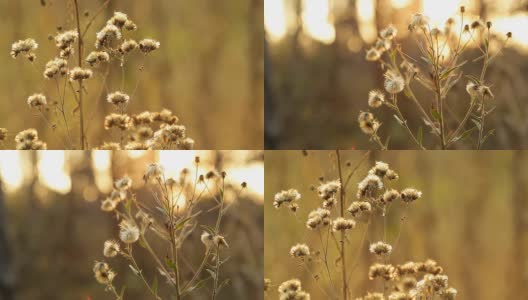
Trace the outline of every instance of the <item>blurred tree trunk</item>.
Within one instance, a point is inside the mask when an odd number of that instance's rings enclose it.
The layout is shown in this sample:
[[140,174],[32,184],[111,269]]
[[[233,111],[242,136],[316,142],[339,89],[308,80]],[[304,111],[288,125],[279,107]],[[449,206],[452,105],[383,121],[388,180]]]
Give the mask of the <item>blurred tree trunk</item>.
[[0,182],[0,298],[5,300],[9,300],[14,299],[14,285],[15,277],[12,266],[11,255],[7,233],[7,227],[8,223],[7,218],[7,209],[5,205],[5,197],[2,186],[2,182]]
[[265,130],[264,135],[264,143],[265,149],[275,149],[277,144],[276,137],[276,128],[278,128],[277,124],[275,124],[276,121],[274,99],[271,86],[272,66],[269,58],[267,41],[268,40],[264,39],[264,112],[264,126]]
[[528,229],[528,204],[526,197],[528,192],[527,183],[528,177],[525,170],[528,161],[527,156],[525,151],[515,151],[513,155],[512,168],[512,202],[513,242],[510,270],[508,278],[510,278],[509,290],[510,294],[508,299],[519,299],[519,295],[525,295],[528,288],[528,262],[526,257],[528,254],[528,239],[526,234]]
[[251,139],[249,144],[254,145],[262,143],[262,129],[261,125],[263,120],[261,117],[261,108],[263,105],[263,61],[264,57],[263,48],[263,39],[264,35],[263,20],[264,0],[251,0],[248,11],[248,28],[249,32],[248,47],[249,90],[248,109],[246,124],[255,124],[253,129],[248,128],[248,132],[258,132],[255,136],[247,137]]

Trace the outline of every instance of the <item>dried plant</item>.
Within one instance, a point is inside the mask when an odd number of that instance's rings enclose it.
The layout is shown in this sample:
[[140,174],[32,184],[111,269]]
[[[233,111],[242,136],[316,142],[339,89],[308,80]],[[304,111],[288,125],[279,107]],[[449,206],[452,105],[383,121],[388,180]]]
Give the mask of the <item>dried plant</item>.
[[[491,90],[492,83],[486,81],[486,73],[489,66],[502,51],[512,36],[511,31],[502,38],[492,33],[492,23],[479,20],[465,25],[465,7],[460,7],[460,26],[457,25],[454,18],[447,19],[444,29],[431,28],[428,17],[418,13],[412,16],[408,29],[419,50],[419,58],[414,58],[404,52],[400,44],[394,41],[398,31],[392,25],[382,30],[375,45],[366,52],[366,59],[380,64],[381,69],[384,73],[384,92],[380,90],[372,90],[368,96],[368,105],[373,109],[385,106],[394,111],[394,118],[406,131],[418,149],[426,149],[423,140],[424,131],[431,134],[437,142],[427,147],[447,149],[469,138],[474,137],[474,147],[480,150],[488,138],[494,134],[494,129],[486,129],[485,124],[486,117],[496,108],[491,102],[494,96]],[[380,123],[371,112],[361,112],[358,118],[359,126],[364,133],[383,150],[389,148],[389,138],[384,143],[379,135]],[[457,116],[449,106],[448,99],[451,90],[464,76],[467,81],[466,89],[468,96],[467,109],[462,116]],[[424,125],[415,130],[410,127],[408,120],[403,114],[398,101],[401,92],[410,100]],[[483,62],[480,74],[463,76],[462,68],[469,60],[463,60],[465,54],[473,45],[481,54],[471,62]],[[421,101],[417,98],[413,90],[414,82],[431,92],[431,96]]]
[[[129,101],[135,101],[136,92],[141,79],[140,75],[144,70],[144,62],[138,67],[128,63],[132,55],[142,55],[144,60],[154,51],[160,48],[160,42],[149,38],[143,39],[138,42],[131,38],[138,27],[125,13],[116,12],[96,34],[92,52],[85,56],[88,32],[96,17],[102,12],[109,1],[105,1],[92,17],[88,12],[84,15],[89,18],[85,23],[80,20],[78,0],[72,0],[76,27],[70,31],[59,28],[57,34],[48,38],[54,41],[58,54],[43,66],[43,84],[40,92],[31,95],[26,99],[30,109],[42,117],[61,141],[64,149],[85,149],[91,147],[87,137],[88,124],[92,121],[100,99],[106,91],[108,105],[112,105],[115,111],[104,118],[104,129],[113,132],[113,141],[104,142],[99,148],[111,150],[122,149],[136,150],[157,149],[192,149],[195,142],[186,135],[186,127],[177,123],[178,119],[171,111],[164,109],[159,112],[146,111],[138,114],[128,115],[126,111]],[[11,55],[15,59],[24,56],[37,70],[37,59],[36,52],[39,46],[33,38],[13,42]],[[36,129],[28,129],[16,135],[16,149],[47,149],[47,144],[39,140]],[[120,68],[121,82],[120,87],[108,87],[107,81],[113,64]],[[136,85],[128,89],[125,85],[126,70],[139,69]],[[90,80],[100,80],[100,92],[94,93],[88,89],[87,84]],[[56,92],[47,94],[42,91],[47,83],[52,84]],[[8,135],[6,128],[0,128],[0,142],[4,143]],[[73,132],[78,122],[79,132],[77,138]],[[71,112],[66,109],[71,105],[75,106]],[[28,130],[32,132],[31,139],[27,135]],[[88,108],[92,111],[92,115],[87,115]]]
[[[191,178],[189,170],[183,169],[179,179],[165,178],[163,166],[156,164],[148,165],[143,178],[145,185],[149,186],[154,202],[139,201],[132,189],[132,181],[128,176],[115,181],[113,191],[101,204],[101,210],[114,215],[119,224],[118,239],[111,239],[104,242],[103,253],[106,258],[120,257],[128,261],[131,270],[145,286],[154,299],[162,299],[158,293],[158,275],[149,281],[143,271],[153,266],[140,266],[136,259],[134,249],[141,247],[149,254],[153,265],[171,288],[171,295],[176,299],[183,299],[207,285],[211,286],[211,299],[215,299],[222,288],[229,283],[229,279],[220,280],[220,271],[222,266],[228,259],[223,252],[229,247],[225,237],[221,233],[222,218],[230,206],[224,202],[225,181],[226,173],[210,171],[205,175],[198,175],[200,158],[196,157],[196,177]],[[96,261],[93,270],[96,280],[118,299],[123,299],[125,287],[119,293],[113,281],[117,275],[105,261]],[[199,266],[190,266],[181,249],[193,232],[202,229],[201,240],[205,248],[195,250],[204,252]],[[199,223],[198,217],[214,211],[216,215],[216,221],[213,228]],[[200,210],[198,204],[207,197],[213,198],[216,203],[214,208],[207,211]],[[151,245],[154,238],[162,241],[165,246],[158,251]],[[183,278],[186,271],[194,274],[189,278]],[[237,197],[247,184],[243,183]]]
[[[359,168],[369,153],[355,166],[350,163],[343,164],[340,151],[335,151],[335,160],[338,176],[337,180],[326,181],[322,177],[318,187],[312,187],[319,199],[317,207],[310,212],[305,223],[307,233],[302,236],[315,235],[316,245],[308,245],[304,240],[291,247],[290,256],[298,265],[300,269],[307,272],[314,281],[315,286],[325,295],[325,299],[389,300],[424,300],[455,299],[457,291],[448,285],[448,278],[441,267],[434,261],[430,259],[423,262],[408,262],[397,265],[391,263],[391,255],[398,244],[399,235],[392,243],[388,242],[386,221],[388,214],[399,206],[407,207],[422,197],[422,192],[414,188],[406,188],[399,191],[393,188],[393,182],[399,179],[398,174],[386,163],[378,161],[358,183],[355,198],[352,202],[347,196],[348,189]],[[380,291],[366,293],[357,291],[352,295],[349,282],[357,275],[352,275],[358,265],[362,251],[368,251],[376,260],[363,275],[372,281],[380,281]],[[287,209],[293,214],[309,205],[294,188],[276,194],[273,205],[279,210]],[[310,300],[310,294],[303,290],[300,280],[294,278],[281,283],[278,287],[279,300]],[[365,245],[368,229],[376,220],[381,221],[383,226],[383,235],[368,238],[374,242],[369,245]],[[266,295],[270,295],[273,285],[271,279],[265,279],[264,286]],[[353,245],[350,236],[361,231],[360,245]],[[406,218],[401,217],[400,230]],[[354,259],[350,253],[357,253]]]

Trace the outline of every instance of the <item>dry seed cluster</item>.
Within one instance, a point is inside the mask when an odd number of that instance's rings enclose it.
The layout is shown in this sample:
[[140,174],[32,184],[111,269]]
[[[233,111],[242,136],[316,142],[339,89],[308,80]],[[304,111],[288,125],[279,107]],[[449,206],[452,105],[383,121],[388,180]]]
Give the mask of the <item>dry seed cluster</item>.
[[[55,130],[57,126],[63,127],[66,132],[62,138],[66,147],[68,138],[70,146],[74,148],[70,131],[72,126],[69,114],[65,109],[65,102],[69,96],[67,86],[77,82],[80,87],[71,97],[79,106],[79,93],[89,93],[82,83],[97,76],[98,68],[116,61],[123,67],[127,59],[137,48],[137,52],[146,55],[160,48],[160,42],[150,38],[146,38],[138,41],[128,37],[128,32],[137,30],[137,25],[125,14],[121,12],[116,12],[95,35],[95,50],[89,53],[84,60],[89,67],[74,66],[75,62],[72,57],[75,52],[79,42],[79,35],[77,29],[59,31],[54,37],[50,37],[54,42],[58,52],[57,56],[48,61],[44,66],[43,77],[47,80],[55,80],[58,88],[62,82],[61,78],[68,80],[72,83],[64,82],[64,87],[59,89],[60,95],[47,95],[41,92],[30,95],[27,99],[27,103],[31,109],[38,111],[47,121],[52,117],[47,116],[48,112],[55,112],[54,116],[59,116],[58,120],[51,120],[54,133],[61,134]],[[187,136],[187,130],[185,126],[178,123],[179,119],[170,110],[164,109],[158,112],[152,112],[146,111],[136,115],[127,114],[125,110],[128,104],[134,100],[134,95],[130,95],[122,89],[106,94],[106,101],[117,110],[105,116],[103,125],[106,130],[117,130],[118,140],[105,142],[98,148],[103,149],[120,149],[137,150],[160,149],[193,149],[195,140]],[[14,42],[11,49],[12,58],[16,58],[23,54],[32,62],[37,58],[34,52],[38,49],[38,45],[34,39],[27,39]],[[32,137],[38,134],[35,129],[19,132],[16,138],[17,149],[41,149],[46,148],[46,144]],[[0,141],[5,141],[7,133],[7,129],[1,128],[6,133],[0,136]],[[78,105],[73,111],[74,115],[80,110]],[[94,103],[86,101],[83,103]]]
[[[403,205],[407,205],[421,198],[422,192],[411,187],[399,191],[389,186],[391,182],[398,179],[399,175],[385,162],[378,161],[358,183],[356,196],[357,200],[352,202],[347,210],[351,217],[340,217],[335,206],[340,192],[341,184],[340,180],[321,181],[316,190],[321,202],[320,206],[309,213],[306,223],[307,229],[335,236],[335,232],[350,234],[359,222],[370,222],[371,214],[380,213],[384,218],[388,207],[399,200]],[[444,274],[444,270],[434,260],[427,260],[423,262],[407,262],[401,265],[393,265],[388,262],[394,247],[384,239],[371,243],[367,250],[379,260],[369,267],[367,276],[371,280],[383,280],[389,288],[382,292],[369,292],[364,296],[355,299],[360,300],[410,300],[435,299],[450,300],[456,298],[457,291],[448,285],[448,277]],[[324,262],[320,252],[326,253],[324,244],[322,252],[313,248],[306,243],[300,242],[291,247],[289,255],[301,264],[306,264],[307,268],[314,269],[307,264]],[[280,299],[309,299],[309,294],[302,290],[300,280],[292,279],[282,283],[278,289]],[[300,208],[296,203],[301,197],[295,188],[279,192],[275,196],[273,204],[277,209],[284,205],[295,206],[294,212]],[[265,278],[265,292],[269,291],[271,280]],[[385,34],[389,36],[395,35],[395,31],[391,29]],[[316,280],[320,280],[319,275],[315,275]],[[326,239],[321,235],[321,240]]]
[[[463,133],[479,132],[475,138],[477,150],[493,134],[493,130],[484,131],[485,118],[494,110],[490,101],[495,98],[490,84],[486,82],[486,72],[490,64],[500,53],[512,36],[509,31],[502,40],[491,33],[492,23],[479,20],[460,26],[455,26],[455,19],[449,18],[445,23],[444,29],[432,27],[427,16],[416,12],[411,18],[408,28],[420,51],[420,59],[414,59],[403,51],[401,45],[395,42],[398,31],[392,24],[379,32],[378,40],[366,52],[366,60],[379,63],[384,71],[384,91],[377,89],[371,90],[368,95],[368,106],[373,109],[385,106],[394,111],[397,122],[406,129],[412,140],[419,148],[425,149],[422,138],[425,129],[414,130],[410,127],[398,104],[398,97],[403,92],[415,106],[423,123],[423,127],[440,141],[436,147],[446,149],[458,141],[469,137]],[[449,121],[444,114],[447,103],[445,103],[450,91],[463,78],[462,67],[469,61],[462,61],[462,54],[472,46],[480,51],[481,56],[473,61],[482,61],[483,66],[480,74],[463,76],[468,80],[466,87],[469,98],[465,115]],[[382,149],[388,149],[388,142],[383,143],[378,133],[381,124],[371,112],[361,111],[358,118],[358,123],[361,130]],[[413,91],[413,84],[421,85],[434,95],[424,102],[417,99]],[[496,42],[500,45],[498,53],[490,53],[490,43]],[[461,6],[460,11],[462,23],[468,21],[464,18],[465,8]],[[467,128],[467,124],[475,124],[474,128]],[[431,107],[429,112],[424,108]],[[427,62],[421,67],[423,60]]]

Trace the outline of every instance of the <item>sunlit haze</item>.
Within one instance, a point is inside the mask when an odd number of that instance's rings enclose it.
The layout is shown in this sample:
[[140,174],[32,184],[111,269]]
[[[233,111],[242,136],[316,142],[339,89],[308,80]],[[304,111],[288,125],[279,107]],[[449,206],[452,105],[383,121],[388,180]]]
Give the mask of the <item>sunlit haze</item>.
[[[463,4],[467,9],[465,23],[473,21],[478,18],[470,12],[478,11],[475,0],[422,0],[419,11],[415,11],[414,1],[408,0],[392,0],[391,4],[395,10],[405,10],[409,16],[414,13],[421,12],[430,18],[432,27],[442,28],[448,18],[453,17],[459,22],[459,9]],[[326,0],[302,0],[302,17],[303,25],[302,32],[312,39],[326,44],[334,42],[336,36],[334,22],[334,17],[330,8],[337,7],[337,2]],[[493,6],[494,10],[490,12],[489,18],[493,23],[496,32],[505,34],[510,31],[513,33],[513,43],[523,49],[528,49],[528,33],[525,29],[528,24],[528,13],[517,13],[513,15],[507,15],[510,8],[514,5],[516,0],[501,0],[499,5]],[[278,42],[294,29],[295,17],[293,1],[283,0],[265,0],[265,26],[267,35],[271,42]],[[359,33],[362,40],[368,44],[373,42],[377,37],[375,6],[376,0],[356,0],[356,12],[358,17]],[[349,49],[359,49],[354,45],[349,45]]]

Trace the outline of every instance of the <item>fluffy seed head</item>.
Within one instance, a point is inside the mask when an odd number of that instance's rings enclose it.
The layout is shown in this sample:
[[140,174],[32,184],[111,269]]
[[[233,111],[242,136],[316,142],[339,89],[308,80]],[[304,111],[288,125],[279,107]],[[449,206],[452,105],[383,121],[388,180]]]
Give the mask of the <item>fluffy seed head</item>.
[[163,166],[160,165],[155,163],[151,163],[147,168],[145,173],[143,177],[144,181],[147,182],[151,180],[160,180],[163,178],[164,170]]
[[376,48],[374,47],[367,50],[366,55],[365,57],[367,61],[376,61],[380,59],[381,56],[381,52]]
[[323,183],[321,183],[317,189],[318,194],[320,198],[324,200],[328,200],[335,197],[341,186],[341,184],[339,180],[332,180],[334,181],[330,181]]
[[276,194],[275,193],[274,199],[273,206],[278,209],[281,205],[285,203],[289,204],[293,202],[293,201],[297,201],[301,198],[301,194],[296,190],[294,189],[290,189],[288,190],[284,190]]
[[371,174],[368,174],[358,185],[357,198],[360,199],[366,197],[372,197],[375,192],[382,189],[383,187],[383,183],[379,177],[375,175]]
[[113,211],[116,207],[118,203],[118,202],[111,200],[113,199],[108,198],[104,200],[103,200],[101,204],[101,210],[106,211],[104,212],[109,212]]
[[280,294],[287,294],[291,292],[296,292],[301,291],[301,284],[300,280],[296,279],[291,279],[280,284],[278,288],[279,295]]
[[130,96],[126,94],[119,91],[116,91],[116,92],[108,94],[107,97],[107,102],[108,102],[116,106],[125,105],[129,102],[130,98]]
[[93,268],[94,275],[96,279],[99,283],[107,285],[111,284],[116,275],[116,273],[111,270],[108,265],[104,262],[100,262],[96,261]]
[[116,26],[111,24],[107,24],[103,29],[96,34],[96,37],[95,48],[98,49],[106,45],[108,45],[113,41],[121,39],[122,35],[120,29]]
[[108,25],[113,25],[119,28],[121,28],[125,25],[128,20],[128,16],[125,14],[121,12],[118,12],[116,11],[111,19],[110,18],[107,22]]
[[396,94],[402,92],[405,86],[405,81],[403,77],[397,73],[391,70],[389,70],[385,73],[384,78],[385,76],[384,86],[386,91],[391,94]]
[[358,217],[365,213],[369,213],[372,211],[372,207],[370,203],[365,201],[353,201],[347,210],[354,217]]
[[123,220],[119,225],[120,229],[119,236],[122,242],[129,244],[134,243],[139,239],[140,232],[138,227],[133,223],[132,222],[127,220]]
[[399,175],[393,170],[389,169],[386,174],[385,177],[386,179],[391,180],[395,180],[399,179]]
[[120,251],[120,246],[118,242],[114,240],[108,240],[104,242],[104,244],[103,253],[105,257],[115,257]]
[[370,169],[368,173],[369,174],[375,175],[381,178],[383,178],[387,173],[389,169],[389,165],[387,163],[380,161],[376,161],[375,164],[375,166]]
[[392,265],[388,264],[381,264],[378,263],[371,265],[369,269],[369,280],[373,280],[377,278],[381,278],[388,281],[393,279],[395,276],[395,269]]
[[380,31],[380,37],[383,39],[391,40],[395,37],[397,33],[397,29],[392,25],[389,25],[389,26],[385,28]]
[[466,90],[468,94],[469,94],[472,99],[477,97],[478,96],[478,92],[479,86],[476,84],[470,81],[466,86]]
[[340,231],[344,231],[349,230],[355,228],[356,224],[356,223],[354,220],[350,219],[345,219],[341,217],[339,217],[333,221],[332,224],[332,230],[335,232]]
[[130,119],[128,115],[124,114],[117,114],[113,113],[111,114],[106,116],[104,122],[104,126],[106,130],[108,130],[112,128],[117,128],[121,130],[127,130],[128,128]]
[[132,180],[130,177],[126,176],[122,178],[116,181],[115,180],[114,186],[117,190],[121,191],[125,191],[130,189],[132,185]]
[[108,62],[110,59],[110,57],[108,53],[103,51],[93,51],[87,56],[86,61],[92,67],[97,65],[101,63]]
[[139,42],[139,47],[142,52],[146,54],[158,49],[160,46],[160,42],[156,41],[152,39],[144,39]]
[[27,100],[28,105],[32,108],[38,108],[42,106],[45,106],[47,103],[46,97],[42,94],[34,94],[30,96],[29,96]]
[[120,53],[122,54],[126,54],[138,48],[138,43],[134,40],[125,40],[121,45],[119,48]]
[[429,18],[420,13],[416,13],[411,17],[411,21],[409,27],[410,30],[412,31],[416,29],[417,28],[424,28],[428,25],[429,21]]
[[490,88],[484,85],[480,85],[477,92],[479,97],[485,101],[488,101],[493,99],[494,97],[493,93],[492,93]]
[[392,251],[392,246],[388,244],[381,241],[379,241],[375,243],[370,244],[369,251],[374,254],[378,256],[382,256],[390,254]]
[[402,191],[401,192],[401,197],[404,202],[409,203],[415,201],[421,197],[422,196],[422,192],[417,190],[413,188],[407,188]]
[[45,70],[43,74],[46,79],[51,79],[66,75],[68,71],[67,70],[67,62],[65,59],[59,58],[55,58],[47,63],[45,67]]
[[133,21],[129,20],[128,19],[125,23],[125,24],[124,28],[129,31],[133,31],[137,30],[137,26]]
[[213,244],[213,235],[205,231],[204,231],[201,236],[201,240],[204,245],[208,248],[212,246]]
[[70,31],[65,31],[56,35],[55,39],[56,45],[59,49],[63,50],[68,48],[77,40],[78,36],[78,32],[75,30],[68,30]]
[[29,38],[27,39],[18,41],[13,43],[11,49],[11,56],[16,59],[18,55],[22,53],[31,54],[32,51],[37,49],[38,48],[38,44],[36,43],[34,39]]
[[229,247],[228,244],[223,236],[219,235],[215,235],[213,238],[213,242],[216,248],[217,247]]
[[75,67],[74,69],[70,70],[70,81],[80,81],[88,79],[92,77],[93,73],[90,69],[83,69],[79,67]]
[[381,106],[385,101],[385,96],[381,91],[377,90],[373,90],[369,92],[368,99],[368,105],[373,108],[377,108]]
[[305,244],[295,244],[290,250],[290,255],[294,258],[302,258],[310,255],[310,251],[309,247]]
[[387,204],[392,202],[396,200],[400,197],[400,193],[396,190],[395,189],[391,189],[385,191],[382,197],[382,200],[383,204]]
[[5,128],[0,128],[0,142],[3,141],[7,138],[8,130]]
[[375,45],[374,43],[374,48],[380,52],[380,54],[390,49],[392,45],[392,41],[388,39],[377,38]]
[[330,217],[331,213],[328,209],[319,208],[309,213],[307,221],[305,226],[309,229],[315,229],[324,226],[328,226],[331,222],[331,221]]
[[360,112],[359,116],[358,117],[358,121],[360,129],[366,134],[369,135],[374,135],[377,131],[381,125],[378,120],[375,119],[373,114],[369,112]]

